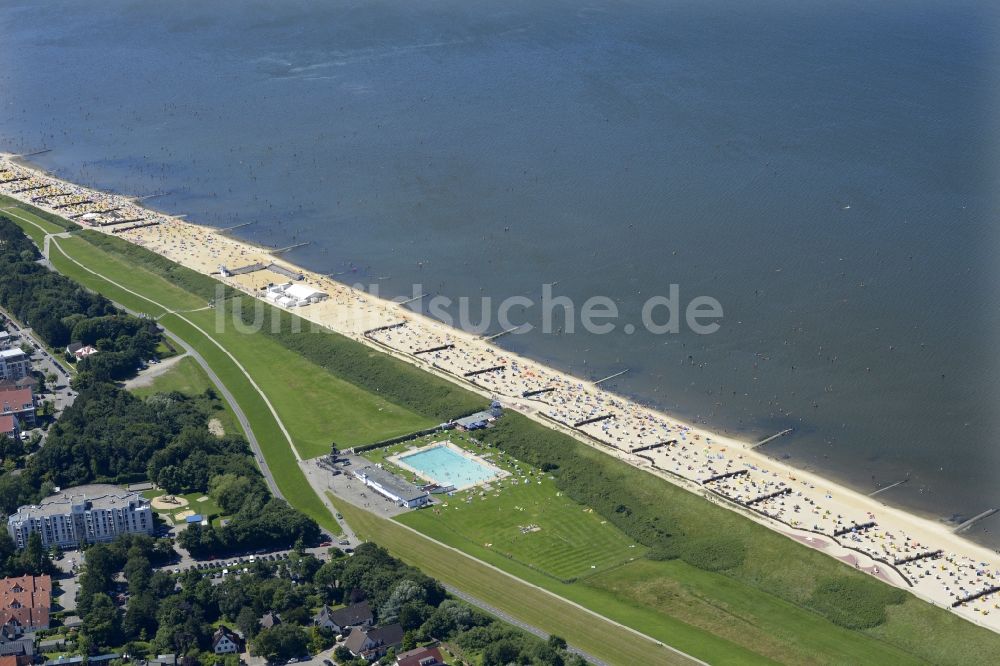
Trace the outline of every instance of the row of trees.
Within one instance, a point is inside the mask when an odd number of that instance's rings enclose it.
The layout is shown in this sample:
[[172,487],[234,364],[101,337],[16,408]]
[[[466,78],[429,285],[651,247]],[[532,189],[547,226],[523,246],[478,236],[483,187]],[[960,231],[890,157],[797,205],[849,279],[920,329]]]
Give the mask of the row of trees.
[[0,304],[15,317],[32,328],[37,335],[51,347],[61,348],[76,340],[93,345],[103,353],[83,359],[79,369],[102,381],[120,380],[131,375],[142,362],[153,354],[161,337],[154,324],[120,312],[104,297],[89,292],[73,281],[39,264],[41,256],[37,248],[15,223],[7,217],[0,215]]
[[0,213],[0,304],[14,316],[31,327],[38,336],[53,347],[63,347],[70,343],[75,317],[97,317],[115,314],[115,308],[107,299],[88,292],[71,280],[49,270],[37,262],[42,257],[35,245],[12,220]]

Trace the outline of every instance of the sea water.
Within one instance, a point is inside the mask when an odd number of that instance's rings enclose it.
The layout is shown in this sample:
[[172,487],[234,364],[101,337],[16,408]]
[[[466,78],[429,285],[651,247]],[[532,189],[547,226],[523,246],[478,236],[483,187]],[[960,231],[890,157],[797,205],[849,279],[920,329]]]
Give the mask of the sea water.
[[[52,148],[36,162],[60,176],[96,187],[137,194],[164,194],[148,203],[217,227],[256,222],[235,232],[253,241],[280,247],[311,240],[285,258],[352,283],[377,284],[383,296],[410,295],[416,282],[430,295],[537,298],[544,282],[579,305],[593,294],[615,299],[623,322],[636,322],[644,300],[679,285],[683,299],[710,295],[724,307],[721,329],[713,335],[632,333],[534,332],[500,338],[499,344],[590,379],[630,369],[607,387],[748,440],[795,428],[762,450],[868,491],[909,478],[879,498],[946,520],[1000,505],[998,450],[998,246],[998,5],[986,1],[836,2],[659,0],[351,2],[70,2],[9,0],[0,4],[0,149],[21,152]],[[972,536],[990,542],[1000,520],[994,516]],[[538,325],[539,312],[528,309],[511,317]]]

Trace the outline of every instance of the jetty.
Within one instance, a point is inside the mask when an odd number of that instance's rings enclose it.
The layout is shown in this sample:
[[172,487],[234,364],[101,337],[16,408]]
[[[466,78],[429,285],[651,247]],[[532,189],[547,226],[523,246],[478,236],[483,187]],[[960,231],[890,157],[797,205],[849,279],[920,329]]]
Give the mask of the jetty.
[[962,523],[953,530],[955,534],[968,529],[976,523],[997,513],[999,509],[993,508],[985,511]]
[[794,428],[789,428],[782,431],[751,445],[749,448],[755,449],[781,437],[785,436],[793,432]]
[[136,203],[164,196],[171,194],[168,192],[160,192],[147,195],[139,196],[131,198],[131,201],[136,202]]
[[603,378],[595,381],[593,383],[595,386],[625,374],[629,371],[627,367],[626,369]]
[[296,244],[270,251],[271,254],[274,255],[285,253],[294,249],[309,245],[312,241],[305,241]]
[[225,233],[241,228],[252,225],[258,223],[255,221],[246,222],[220,229],[219,228],[219,233]]
[[[402,301],[398,303],[399,307],[415,301],[421,299],[426,295],[423,292],[419,294],[408,299]],[[336,275],[341,275],[341,273]]]
[[869,497],[873,497],[881,493],[904,484],[910,480],[908,477],[900,481],[895,482],[890,485],[880,488],[868,494]]
[[494,334],[481,338],[486,341],[491,341],[508,334],[513,332],[523,327],[523,325],[518,325],[506,329]]

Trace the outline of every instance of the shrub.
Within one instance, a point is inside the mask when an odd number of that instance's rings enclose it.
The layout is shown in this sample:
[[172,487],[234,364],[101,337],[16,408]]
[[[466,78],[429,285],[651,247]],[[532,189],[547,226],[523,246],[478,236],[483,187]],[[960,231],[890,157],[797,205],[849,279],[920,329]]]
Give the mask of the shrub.
[[886,621],[886,606],[903,603],[906,597],[905,591],[857,576],[839,576],[823,579],[818,584],[806,604],[838,625],[851,629],[861,629],[879,626]]

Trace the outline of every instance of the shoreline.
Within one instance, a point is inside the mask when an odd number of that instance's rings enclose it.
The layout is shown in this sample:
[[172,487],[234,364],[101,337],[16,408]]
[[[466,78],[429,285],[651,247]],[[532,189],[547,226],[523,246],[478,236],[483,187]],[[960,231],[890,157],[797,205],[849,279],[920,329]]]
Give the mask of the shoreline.
[[[0,192],[64,218],[66,208],[54,209],[25,195],[64,187],[69,193],[50,195],[71,202],[74,196],[100,203],[80,203],[75,210],[123,205],[89,220],[73,219],[81,226],[123,238],[258,298],[267,281],[284,282],[268,270],[220,277],[219,265],[232,269],[256,263],[272,263],[305,276],[301,282],[330,294],[328,300],[286,310],[480,393],[606,453],[733,510],[776,531],[945,608],[981,626],[1000,632],[1000,606],[996,594],[954,609],[949,607],[957,599],[1000,581],[1000,555],[951,531],[946,524],[879,501],[810,470],[799,468],[752,449],[750,444],[706,426],[690,424],[625,396],[605,391],[589,382],[514,353],[380,297],[376,297],[272,255],[273,250],[130,202],[125,197],[103,193],[61,180],[0,153],[0,173],[12,163],[36,180],[38,189],[21,195],[0,183]],[[892,563],[892,553],[909,556],[943,548],[946,556],[898,566]],[[525,398],[521,389],[535,389],[552,385],[552,392]],[[130,229],[140,211],[152,224]],[[502,370],[463,377],[463,373],[496,366]],[[454,346],[431,354],[425,351],[443,342]]]

